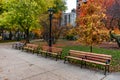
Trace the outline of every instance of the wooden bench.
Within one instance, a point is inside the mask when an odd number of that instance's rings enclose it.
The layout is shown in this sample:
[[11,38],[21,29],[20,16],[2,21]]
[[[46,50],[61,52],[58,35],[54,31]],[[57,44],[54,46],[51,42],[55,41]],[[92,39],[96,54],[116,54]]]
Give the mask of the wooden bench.
[[109,71],[109,68],[112,57],[111,55],[102,54],[98,54],[89,52],[78,51],[74,50],[70,50],[69,53],[69,55],[65,57],[64,63],[68,60],[69,62],[69,59],[73,59],[81,61],[81,68],[84,62],[86,66],[86,63],[92,63],[102,65],[105,67],[105,73],[104,73],[106,76],[106,71],[110,72]]
[[39,46],[35,44],[27,43],[23,48],[23,50],[29,51],[33,53],[37,51]]
[[23,40],[22,41],[14,43],[13,45],[12,43],[12,48],[18,49],[22,49],[23,45],[24,46],[26,42],[27,41]]
[[62,48],[52,47],[46,46],[42,46],[41,50],[39,50],[39,53],[42,53],[40,54],[45,53],[46,58],[47,56],[51,56],[51,55],[56,57],[56,62],[58,58],[61,59],[62,52]]

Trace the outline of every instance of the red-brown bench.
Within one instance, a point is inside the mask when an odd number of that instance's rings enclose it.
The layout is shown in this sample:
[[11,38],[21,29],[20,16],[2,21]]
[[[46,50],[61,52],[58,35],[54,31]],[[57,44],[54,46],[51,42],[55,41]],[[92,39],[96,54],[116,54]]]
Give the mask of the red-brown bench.
[[59,57],[61,59],[62,52],[62,48],[52,47],[46,46],[42,46],[42,47],[39,51],[39,53],[43,54],[44,53],[47,58],[47,56],[51,56],[51,55],[56,57],[56,62]]
[[23,48],[23,50],[29,51],[33,53],[37,51],[39,46],[35,44],[27,43]]

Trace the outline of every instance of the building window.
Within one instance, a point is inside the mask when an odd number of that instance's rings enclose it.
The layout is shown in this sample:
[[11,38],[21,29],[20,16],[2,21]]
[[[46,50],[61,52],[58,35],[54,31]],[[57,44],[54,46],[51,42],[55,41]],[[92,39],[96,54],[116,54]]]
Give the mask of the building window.
[[65,20],[64,18],[65,22],[64,20],[66,26],[67,24],[67,15],[65,15]]
[[71,17],[69,13],[69,23],[71,22],[71,18],[70,17]]

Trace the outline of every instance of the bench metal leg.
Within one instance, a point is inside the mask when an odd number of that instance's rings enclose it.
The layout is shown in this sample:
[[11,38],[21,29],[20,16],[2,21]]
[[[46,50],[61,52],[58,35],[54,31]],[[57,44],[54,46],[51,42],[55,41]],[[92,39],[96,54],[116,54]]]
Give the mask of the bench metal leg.
[[42,57],[43,53],[44,52],[39,51],[38,50],[38,54],[41,54]]
[[109,65],[108,66],[108,72],[110,72]]
[[105,70],[104,75],[106,75],[107,66],[105,66]]
[[85,68],[86,66],[86,61],[85,63]]
[[58,55],[56,55],[56,62],[58,58]]
[[64,59],[64,63],[65,63],[67,59],[66,60],[66,56]]
[[81,69],[82,67],[83,61],[81,61]]
[[47,59],[47,53],[46,51],[45,56]]
[[105,73],[104,73],[106,76],[107,71],[110,72],[109,67],[109,65],[106,65],[105,68]]
[[54,54],[48,53],[49,57],[52,57],[53,55]]
[[34,55],[34,50],[32,52]]
[[39,53],[39,52],[38,50],[37,53],[37,57]]
[[59,58],[60,58],[61,61],[62,58],[61,54]]

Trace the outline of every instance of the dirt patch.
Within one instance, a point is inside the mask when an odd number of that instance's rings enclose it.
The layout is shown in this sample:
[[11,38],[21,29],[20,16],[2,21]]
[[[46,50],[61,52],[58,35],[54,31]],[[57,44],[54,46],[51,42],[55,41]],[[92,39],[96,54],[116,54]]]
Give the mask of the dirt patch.
[[117,44],[116,42],[104,42],[100,44],[99,47],[107,49],[114,49],[112,50],[116,49],[118,50],[119,49],[120,49]]
[[[100,44],[96,47],[98,47],[108,49],[119,50],[120,49],[117,44],[116,42],[104,42]],[[70,46],[74,46],[77,45],[75,46],[80,45],[82,44],[76,41],[62,41],[64,42],[59,42],[53,45],[54,46],[59,47]]]

